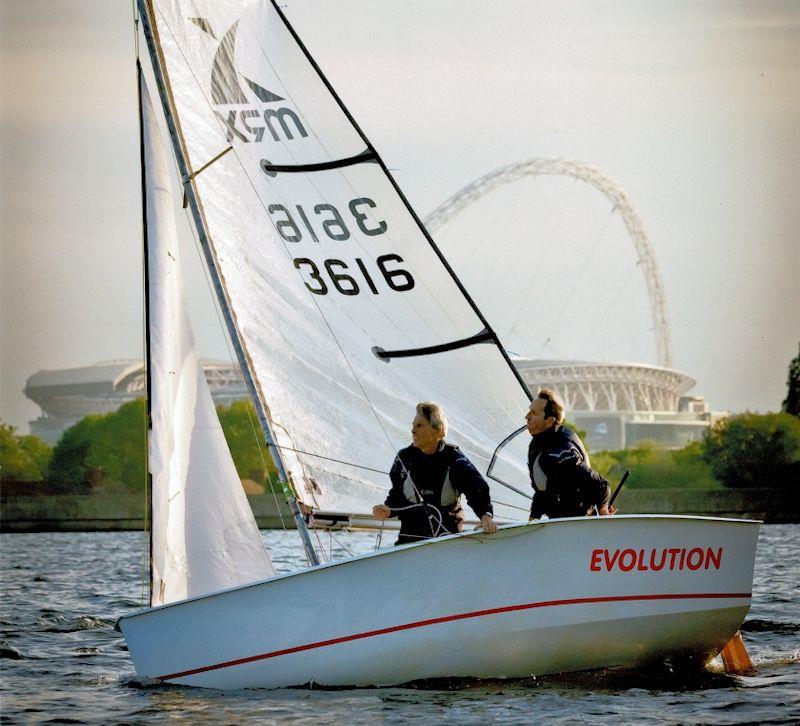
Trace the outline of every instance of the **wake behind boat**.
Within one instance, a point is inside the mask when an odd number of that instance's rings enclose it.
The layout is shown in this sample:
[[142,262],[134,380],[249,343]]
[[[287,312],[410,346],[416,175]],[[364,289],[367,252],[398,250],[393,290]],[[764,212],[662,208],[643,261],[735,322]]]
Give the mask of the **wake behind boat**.
[[526,519],[530,506],[524,441],[514,433],[532,397],[496,335],[414,213],[380,157],[335,93],[275,2],[139,0],[142,27],[182,186],[229,334],[292,511],[311,568],[276,577],[233,466],[197,356],[184,296],[167,161],[156,115],[140,73],[148,350],[149,471],[152,478],[150,607],[118,621],[139,676],[174,683],[221,688],[327,685],[388,685],[437,676],[513,677],[688,657],[701,662],[724,645],[740,626],[749,607],[758,522],[646,515],[566,519],[504,526],[497,534],[458,534],[322,565],[307,528],[316,513],[333,513],[336,527],[367,517],[390,486],[385,466],[407,439],[407,415],[421,399],[436,399],[451,416],[450,437],[488,480],[498,520]]
[[312,683],[322,685],[393,685],[419,679],[451,676],[503,678],[616,666],[627,667],[688,657],[700,665],[719,651],[740,626],[750,606],[753,566],[759,523],[698,517],[619,515],[614,517],[555,520],[501,528],[497,535],[461,534],[385,550],[127,616],[119,621],[139,675],[172,683],[219,688],[282,687]]

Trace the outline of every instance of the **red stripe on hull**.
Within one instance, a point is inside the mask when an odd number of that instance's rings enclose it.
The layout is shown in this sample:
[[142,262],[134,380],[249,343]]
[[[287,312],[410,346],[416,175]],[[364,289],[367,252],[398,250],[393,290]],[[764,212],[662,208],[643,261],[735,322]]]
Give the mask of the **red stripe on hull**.
[[538,608],[568,605],[619,602],[667,600],[690,599],[736,599],[751,598],[752,593],[695,593],[691,594],[663,594],[593,597],[546,601],[507,606],[444,616],[330,639],[214,664],[156,677],[157,680],[172,680],[187,676],[295,653],[375,636],[442,623],[497,614]]

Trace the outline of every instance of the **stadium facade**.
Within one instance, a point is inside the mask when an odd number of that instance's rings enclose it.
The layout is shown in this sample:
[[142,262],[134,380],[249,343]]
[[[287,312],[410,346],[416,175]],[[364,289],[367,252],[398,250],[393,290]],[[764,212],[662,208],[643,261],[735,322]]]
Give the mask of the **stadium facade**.
[[[700,438],[715,418],[702,398],[684,395],[696,383],[691,377],[672,369],[640,364],[545,360],[517,358],[513,361],[534,394],[539,387],[554,388],[565,401],[570,422],[587,432],[587,442],[592,450],[613,450],[635,445],[643,440],[652,440],[667,447],[679,447]],[[137,360],[120,360],[74,368],[38,371],[28,379],[23,393],[40,407],[41,415],[30,423],[31,432],[50,444],[55,443],[64,430],[88,414],[105,414],[116,410],[123,404],[143,395],[145,390],[145,372],[142,362]],[[202,365],[216,404],[227,405],[248,395],[239,367],[227,362],[203,360]]]
[[534,394],[540,388],[555,389],[565,403],[569,420],[577,427],[586,431],[586,440],[591,450],[618,450],[649,440],[670,448],[677,448],[702,438],[704,432],[716,419],[726,415],[711,412],[702,397],[685,395],[695,384],[695,380],[685,374],[671,368],[635,363],[598,363],[564,360],[541,360],[517,358],[513,362]]
[[[51,444],[57,441],[62,432],[88,414],[103,414],[115,411],[122,405],[144,395],[146,387],[145,370],[141,360],[118,360],[81,367],[53,370],[41,370],[29,377],[24,390],[25,395],[40,407],[42,415],[29,423],[31,432]],[[215,403],[227,405],[236,400],[247,397],[247,391],[239,368],[229,363],[205,360],[201,363]]]

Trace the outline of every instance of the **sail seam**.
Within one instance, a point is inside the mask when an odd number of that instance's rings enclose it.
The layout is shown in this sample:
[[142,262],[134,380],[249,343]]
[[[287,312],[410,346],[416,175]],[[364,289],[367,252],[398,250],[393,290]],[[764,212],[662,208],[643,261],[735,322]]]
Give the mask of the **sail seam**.
[[156,680],[172,680],[202,673],[292,654],[315,649],[387,634],[455,621],[514,612],[550,607],[621,602],[639,602],[686,599],[690,600],[709,599],[750,599],[753,594],[749,593],[678,593],[629,595],[576,598],[526,603],[455,614],[392,626],[310,643],[274,651],[164,675],[156,676]]

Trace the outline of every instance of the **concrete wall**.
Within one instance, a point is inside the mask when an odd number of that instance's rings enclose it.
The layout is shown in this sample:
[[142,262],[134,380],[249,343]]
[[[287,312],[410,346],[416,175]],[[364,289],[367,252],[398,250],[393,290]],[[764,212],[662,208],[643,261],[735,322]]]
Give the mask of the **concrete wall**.
[[[145,503],[143,497],[125,495],[109,496],[99,495],[80,496],[4,496],[0,505],[0,532],[74,531],[108,531],[141,530],[144,526]],[[760,519],[769,523],[800,522],[800,499],[790,496],[790,488],[775,489],[758,489],[693,490],[679,489],[623,489],[616,502],[623,513],[689,514]],[[271,494],[248,496],[260,529],[276,528],[293,527],[292,517],[285,504],[278,508]]]

